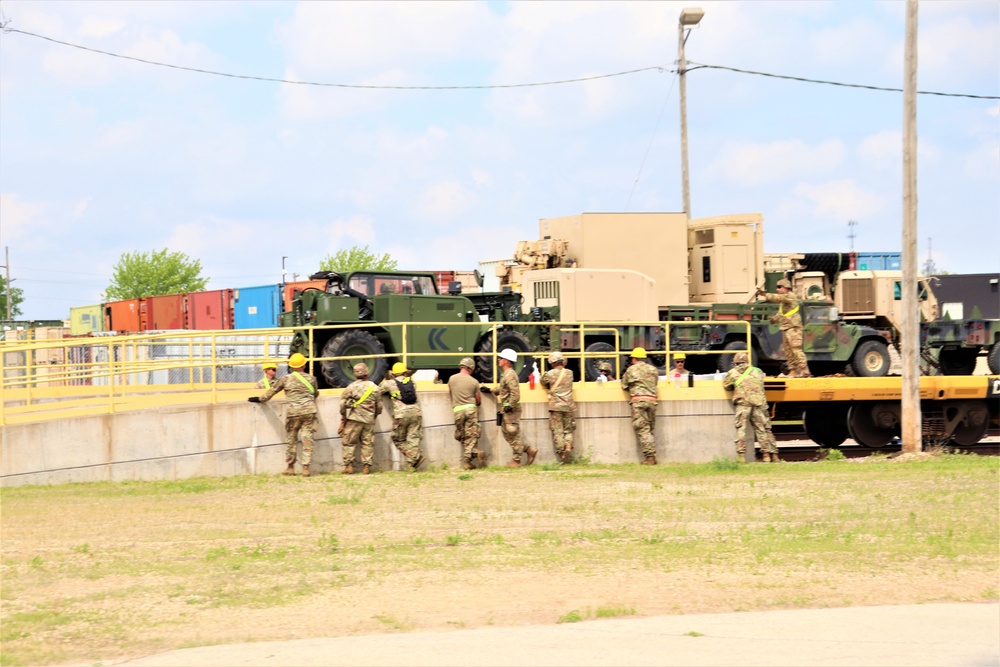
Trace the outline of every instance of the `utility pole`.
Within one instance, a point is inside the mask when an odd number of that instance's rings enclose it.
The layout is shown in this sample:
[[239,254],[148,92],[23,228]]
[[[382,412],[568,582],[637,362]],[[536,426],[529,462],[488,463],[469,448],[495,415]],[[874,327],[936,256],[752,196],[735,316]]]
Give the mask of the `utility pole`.
[[919,397],[918,323],[917,264],[917,125],[916,113],[918,0],[907,0],[904,57],[903,161],[902,282],[902,319],[901,346],[902,368],[901,427],[902,452],[919,452],[922,447],[921,419]]
[[856,220],[849,220],[848,223],[849,230],[848,237],[850,240],[850,252],[854,252],[854,240],[856,237],[856,232],[854,231],[858,223]]
[[688,157],[686,94],[686,60],[684,47],[691,28],[699,23],[705,12],[699,8],[684,8],[680,15],[678,25],[678,62],[680,113],[682,191],[684,212],[689,220],[691,215]]
[[282,260],[282,281],[281,279],[282,284],[286,284],[286,276],[285,261],[288,257],[283,255]]
[[6,310],[6,320],[12,320],[13,318],[11,312],[11,283],[10,272],[9,251],[9,247],[5,246],[5,264],[3,267],[5,271]]

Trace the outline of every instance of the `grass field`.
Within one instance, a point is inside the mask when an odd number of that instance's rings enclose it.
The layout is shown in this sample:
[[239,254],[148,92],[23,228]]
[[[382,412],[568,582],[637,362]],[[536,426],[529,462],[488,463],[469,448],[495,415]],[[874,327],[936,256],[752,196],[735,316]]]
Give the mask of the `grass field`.
[[993,457],[946,455],[904,461],[887,459],[741,466],[726,462],[701,465],[535,466],[530,469],[377,474],[369,477],[324,475],[307,479],[267,476],[2,489],[2,653],[2,665],[35,665],[105,661],[195,645],[500,625],[547,624],[617,616],[998,599],[1000,563],[1000,461]]

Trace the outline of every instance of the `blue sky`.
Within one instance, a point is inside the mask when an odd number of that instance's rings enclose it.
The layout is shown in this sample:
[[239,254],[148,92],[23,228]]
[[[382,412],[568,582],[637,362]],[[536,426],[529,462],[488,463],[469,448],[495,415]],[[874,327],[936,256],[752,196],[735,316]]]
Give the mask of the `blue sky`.
[[[13,283],[25,291],[25,318],[68,318],[69,307],[97,304],[121,253],[169,248],[201,261],[211,289],[279,282],[283,255],[289,273],[305,277],[328,254],[357,243],[394,255],[405,269],[462,270],[511,255],[517,240],[537,238],[538,219],[585,212],[682,210],[676,74],[677,17],[684,6],[703,6],[706,15],[687,43],[687,58],[694,62],[815,79],[902,89],[905,2],[406,2],[61,2],[0,0],[9,27],[96,49],[182,66],[269,78],[378,86],[499,85],[574,79],[660,65],[665,69],[546,87],[428,91],[315,87],[212,76],[95,54],[18,33],[0,34],[0,247],[9,246]],[[855,251],[899,252],[902,226],[902,94],[796,82],[702,68],[688,75],[688,116],[692,212],[695,217],[745,212],[764,213],[766,253],[849,251],[848,220],[857,220]],[[996,100],[921,95],[918,99],[919,261],[927,259],[929,238],[936,266],[954,273],[1000,272],[1000,106]],[[919,90],[994,96],[1000,95],[1000,5],[995,0],[920,2]]]

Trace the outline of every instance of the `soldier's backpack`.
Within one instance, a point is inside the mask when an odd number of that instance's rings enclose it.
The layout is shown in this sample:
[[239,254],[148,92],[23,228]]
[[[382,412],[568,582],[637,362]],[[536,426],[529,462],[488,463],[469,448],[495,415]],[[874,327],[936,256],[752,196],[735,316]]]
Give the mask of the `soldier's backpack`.
[[417,403],[417,398],[414,384],[411,378],[406,380],[398,380],[396,384],[399,390],[400,395],[400,399],[404,404],[411,405]]

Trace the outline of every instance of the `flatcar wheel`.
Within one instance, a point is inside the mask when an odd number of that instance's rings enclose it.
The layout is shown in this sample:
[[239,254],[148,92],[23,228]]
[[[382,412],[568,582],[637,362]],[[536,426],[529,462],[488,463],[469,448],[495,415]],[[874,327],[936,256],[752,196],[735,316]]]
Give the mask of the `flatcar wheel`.
[[958,409],[964,409],[965,413],[962,419],[956,425],[952,434],[952,439],[958,446],[971,446],[977,444],[986,434],[989,420],[988,407],[979,401],[967,401]]
[[847,424],[846,411],[842,408],[836,408],[828,406],[814,406],[807,409],[803,415],[803,423],[807,436],[818,445],[825,447],[839,447],[849,436]]
[[849,407],[847,415],[847,427],[851,437],[859,445],[875,449],[884,447],[896,436],[898,415],[890,404],[868,403],[854,403]]

